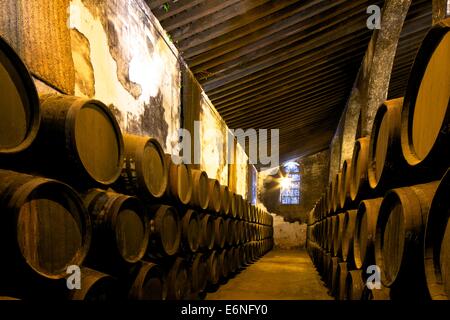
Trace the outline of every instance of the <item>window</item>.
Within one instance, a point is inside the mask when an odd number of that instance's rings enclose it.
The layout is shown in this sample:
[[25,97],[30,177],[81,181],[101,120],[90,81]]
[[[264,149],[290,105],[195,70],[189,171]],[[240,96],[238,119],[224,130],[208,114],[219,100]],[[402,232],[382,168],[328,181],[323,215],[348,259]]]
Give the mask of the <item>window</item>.
[[280,191],[280,200],[281,204],[286,205],[294,205],[299,204],[300,200],[300,171],[299,164],[295,162],[289,162],[285,164],[284,163],[282,172],[284,172],[284,176],[281,178],[280,185],[281,190]]

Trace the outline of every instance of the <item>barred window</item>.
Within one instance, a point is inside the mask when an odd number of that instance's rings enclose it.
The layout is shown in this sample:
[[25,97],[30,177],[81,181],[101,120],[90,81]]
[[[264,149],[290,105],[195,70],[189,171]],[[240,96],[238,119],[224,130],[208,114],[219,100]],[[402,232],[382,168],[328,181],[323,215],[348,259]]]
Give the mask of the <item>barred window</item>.
[[280,200],[281,204],[286,205],[294,205],[300,203],[300,184],[301,180],[299,163],[294,162],[289,162],[283,165],[284,176],[281,181]]

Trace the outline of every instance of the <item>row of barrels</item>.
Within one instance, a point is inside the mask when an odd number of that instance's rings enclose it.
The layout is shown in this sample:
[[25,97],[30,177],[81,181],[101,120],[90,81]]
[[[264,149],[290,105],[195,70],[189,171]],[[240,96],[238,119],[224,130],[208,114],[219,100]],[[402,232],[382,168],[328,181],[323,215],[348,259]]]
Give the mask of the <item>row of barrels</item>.
[[38,96],[32,78],[16,53],[0,37],[0,86],[2,93],[0,112],[0,208],[2,215],[0,226],[0,245],[6,262],[0,266],[0,294],[24,298],[44,297],[53,292],[60,292],[61,283],[66,279],[70,267],[81,266],[87,288],[91,283],[109,283],[106,279],[117,278],[122,287],[121,292],[130,292],[135,286],[144,293],[127,295],[140,298],[160,297],[153,285],[163,288],[152,280],[154,274],[164,274],[168,276],[167,298],[179,297],[176,281],[170,281],[173,268],[178,270],[181,265],[194,265],[195,256],[211,257],[212,252],[228,252],[223,258],[225,264],[240,258],[239,263],[230,268],[234,270],[271,249],[272,216],[248,202],[242,197],[208,176],[205,172],[183,163],[178,158],[165,154],[157,139],[122,133],[112,112],[102,102],[63,95]]
[[411,71],[404,98],[390,100],[381,105],[376,114],[370,136],[357,138],[352,158],[343,161],[339,172],[333,176],[322,197],[318,202],[313,219],[319,220],[341,210],[356,209],[361,200],[383,196],[386,191],[393,188],[439,180],[450,165],[450,135],[448,130],[450,123],[450,91],[446,85],[450,80],[448,52],[450,47],[450,22],[448,19],[431,28],[418,51]]
[[[91,189],[84,193],[80,194],[66,184],[55,180],[0,169],[0,210],[2,214],[0,226],[0,245],[5,261],[0,268],[0,294],[11,292],[16,296],[22,296],[26,292],[31,293],[34,282],[38,283],[53,279],[64,279],[67,275],[67,268],[72,265],[81,265],[111,275],[121,277],[143,260],[158,262],[172,260],[173,257],[191,255],[253,244],[265,243],[273,237],[272,227],[231,218],[225,218],[207,213],[184,208],[165,205],[149,205],[132,196],[117,193],[111,190]],[[39,284],[35,288],[43,288]]]
[[[338,288],[343,292],[352,288],[344,289],[344,283],[350,281],[365,292],[360,298],[379,297],[378,293],[383,292],[383,298],[417,300],[450,299],[450,259],[448,254],[450,246],[449,202],[445,195],[449,194],[450,138],[449,132],[450,122],[450,70],[450,20],[446,20],[431,28],[418,51],[411,71],[404,98],[386,101],[377,111],[370,136],[357,139],[351,160],[345,160],[339,172],[333,177],[327,189],[310,214],[308,235],[311,256],[335,295],[343,298],[345,294],[339,294]],[[367,270],[378,267],[383,290],[364,291],[365,282],[370,276]]]
[[309,248],[313,260],[326,276],[327,281],[331,283],[335,280],[335,276],[329,276],[337,265],[344,264],[347,271],[360,270],[361,280],[366,281],[371,274],[368,270],[374,266],[379,268],[381,284],[389,291],[391,299],[412,299],[417,300],[440,299],[450,299],[450,233],[449,215],[450,203],[448,196],[450,189],[450,168],[441,180],[388,190],[384,197],[362,200],[356,210],[348,210],[314,223],[308,227]]
[[0,112],[0,166],[11,170],[43,176],[63,181],[77,189],[84,190],[94,187],[111,188],[121,193],[137,196],[145,201],[174,202],[201,210],[208,210],[224,216],[228,215],[256,223],[271,225],[271,216],[255,206],[250,206],[241,195],[234,193],[215,179],[210,179],[206,173],[183,163],[174,156],[164,154],[162,147],[155,138],[122,133],[114,115],[109,108],[100,101],[64,95],[48,95],[38,96],[33,80],[20,58],[4,40],[0,38],[0,86],[2,93]]

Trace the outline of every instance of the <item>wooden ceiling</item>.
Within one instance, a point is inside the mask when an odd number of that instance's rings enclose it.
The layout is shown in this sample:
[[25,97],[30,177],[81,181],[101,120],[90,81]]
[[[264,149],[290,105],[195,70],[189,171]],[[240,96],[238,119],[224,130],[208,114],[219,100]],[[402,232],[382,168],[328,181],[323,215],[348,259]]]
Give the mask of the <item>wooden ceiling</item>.
[[[372,33],[366,26],[368,0],[159,0],[147,0],[151,9],[168,33],[215,106],[230,128],[280,129],[280,157],[282,161],[314,153],[328,148],[342,112],[345,106]],[[416,49],[423,35],[415,32],[429,26],[431,22],[431,1],[415,1],[408,19],[413,21],[403,35],[402,48],[396,60],[394,79],[390,92],[391,97],[401,94]],[[382,6],[383,0],[370,2]],[[428,20],[422,18],[429,9]]]

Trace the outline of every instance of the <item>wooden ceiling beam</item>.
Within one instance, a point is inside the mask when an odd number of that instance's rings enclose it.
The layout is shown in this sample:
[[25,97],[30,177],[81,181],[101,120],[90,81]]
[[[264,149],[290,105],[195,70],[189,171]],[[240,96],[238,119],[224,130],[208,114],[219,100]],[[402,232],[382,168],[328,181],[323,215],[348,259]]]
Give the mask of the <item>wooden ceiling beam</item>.
[[201,26],[188,28],[187,26],[176,31],[172,35],[174,39],[178,40],[179,49],[184,52],[188,49],[206,41],[233,31],[239,28],[253,23],[258,19],[263,18],[284,8],[292,4],[300,5],[299,0],[284,0],[282,1],[270,1],[265,4],[247,11],[242,14],[234,16],[223,24],[219,24],[202,32]]
[[318,1],[318,4],[308,10],[300,10],[300,5],[298,8],[299,12],[288,17],[280,21],[275,20],[272,24],[269,24],[263,28],[258,29],[247,35],[247,29],[243,30],[244,35],[237,37],[238,38],[221,45],[213,47],[205,44],[208,49],[201,54],[195,53],[191,56],[192,49],[186,50],[185,56],[190,66],[195,67],[205,62],[221,56],[228,53],[265,38],[276,34],[293,26],[298,27],[300,25],[304,26],[309,25],[316,20],[318,15],[321,15],[322,19],[325,19],[326,12],[337,7],[348,0],[341,0],[332,3],[334,4],[330,7],[329,1]]
[[[201,25],[201,19],[205,17],[207,18],[223,10],[229,6],[239,3],[240,0],[229,0],[225,1],[221,0],[207,0],[192,8],[190,10],[184,11],[168,19],[161,21],[161,23],[164,27],[166,31],[170,33],[173,39],[178,40],[180,39],[177,32],[177,28],[184,26],[189,29],[194,28]],[[268,1],[266,0],[257,0],[260,1]]]
[[218,70],[222,70],[250,61],[252,56],[256,59],[257,58],[264,55],[268,56],[272,52],[299,42],[306,39],[313,39],[316,34],[320,34],[325,29],[330,29],[346,20],[351,19],[356,15],[360,15],[361,6],[358,6],[357,9],[350,12],[343,13],[347,8],[339,10],[335,7],[325,15],[318,14],[308,21],[302,21],[283,30],[260,39],[256,42],[251,42],[239,48],[228,53],[223,53],[217,57],[196,65],[194,59],[191,70],[195,73],[201,71],[206,71],[214,73]]
[[228,83],[233,82],[264,69],[297,56],[302,55],[308,52],[317,52],[322,47],[325,51],[327,46],[334,44],[340,45],[347,37],[354,38],[354,33],[364,32],[367,28],[363,29],[362,22],[358,20],[354,20],[337,30],[333,30],[329,33],[326,33],[308,42],[302,42],[296,43],[286,49],[278,50],[272,53],[270,57],[262,57],[244,63],[238,67],[231,68],[225,72],[222,72],[211,77],[206,81],[200,81],[205,91],[207,92],[223,86]]

